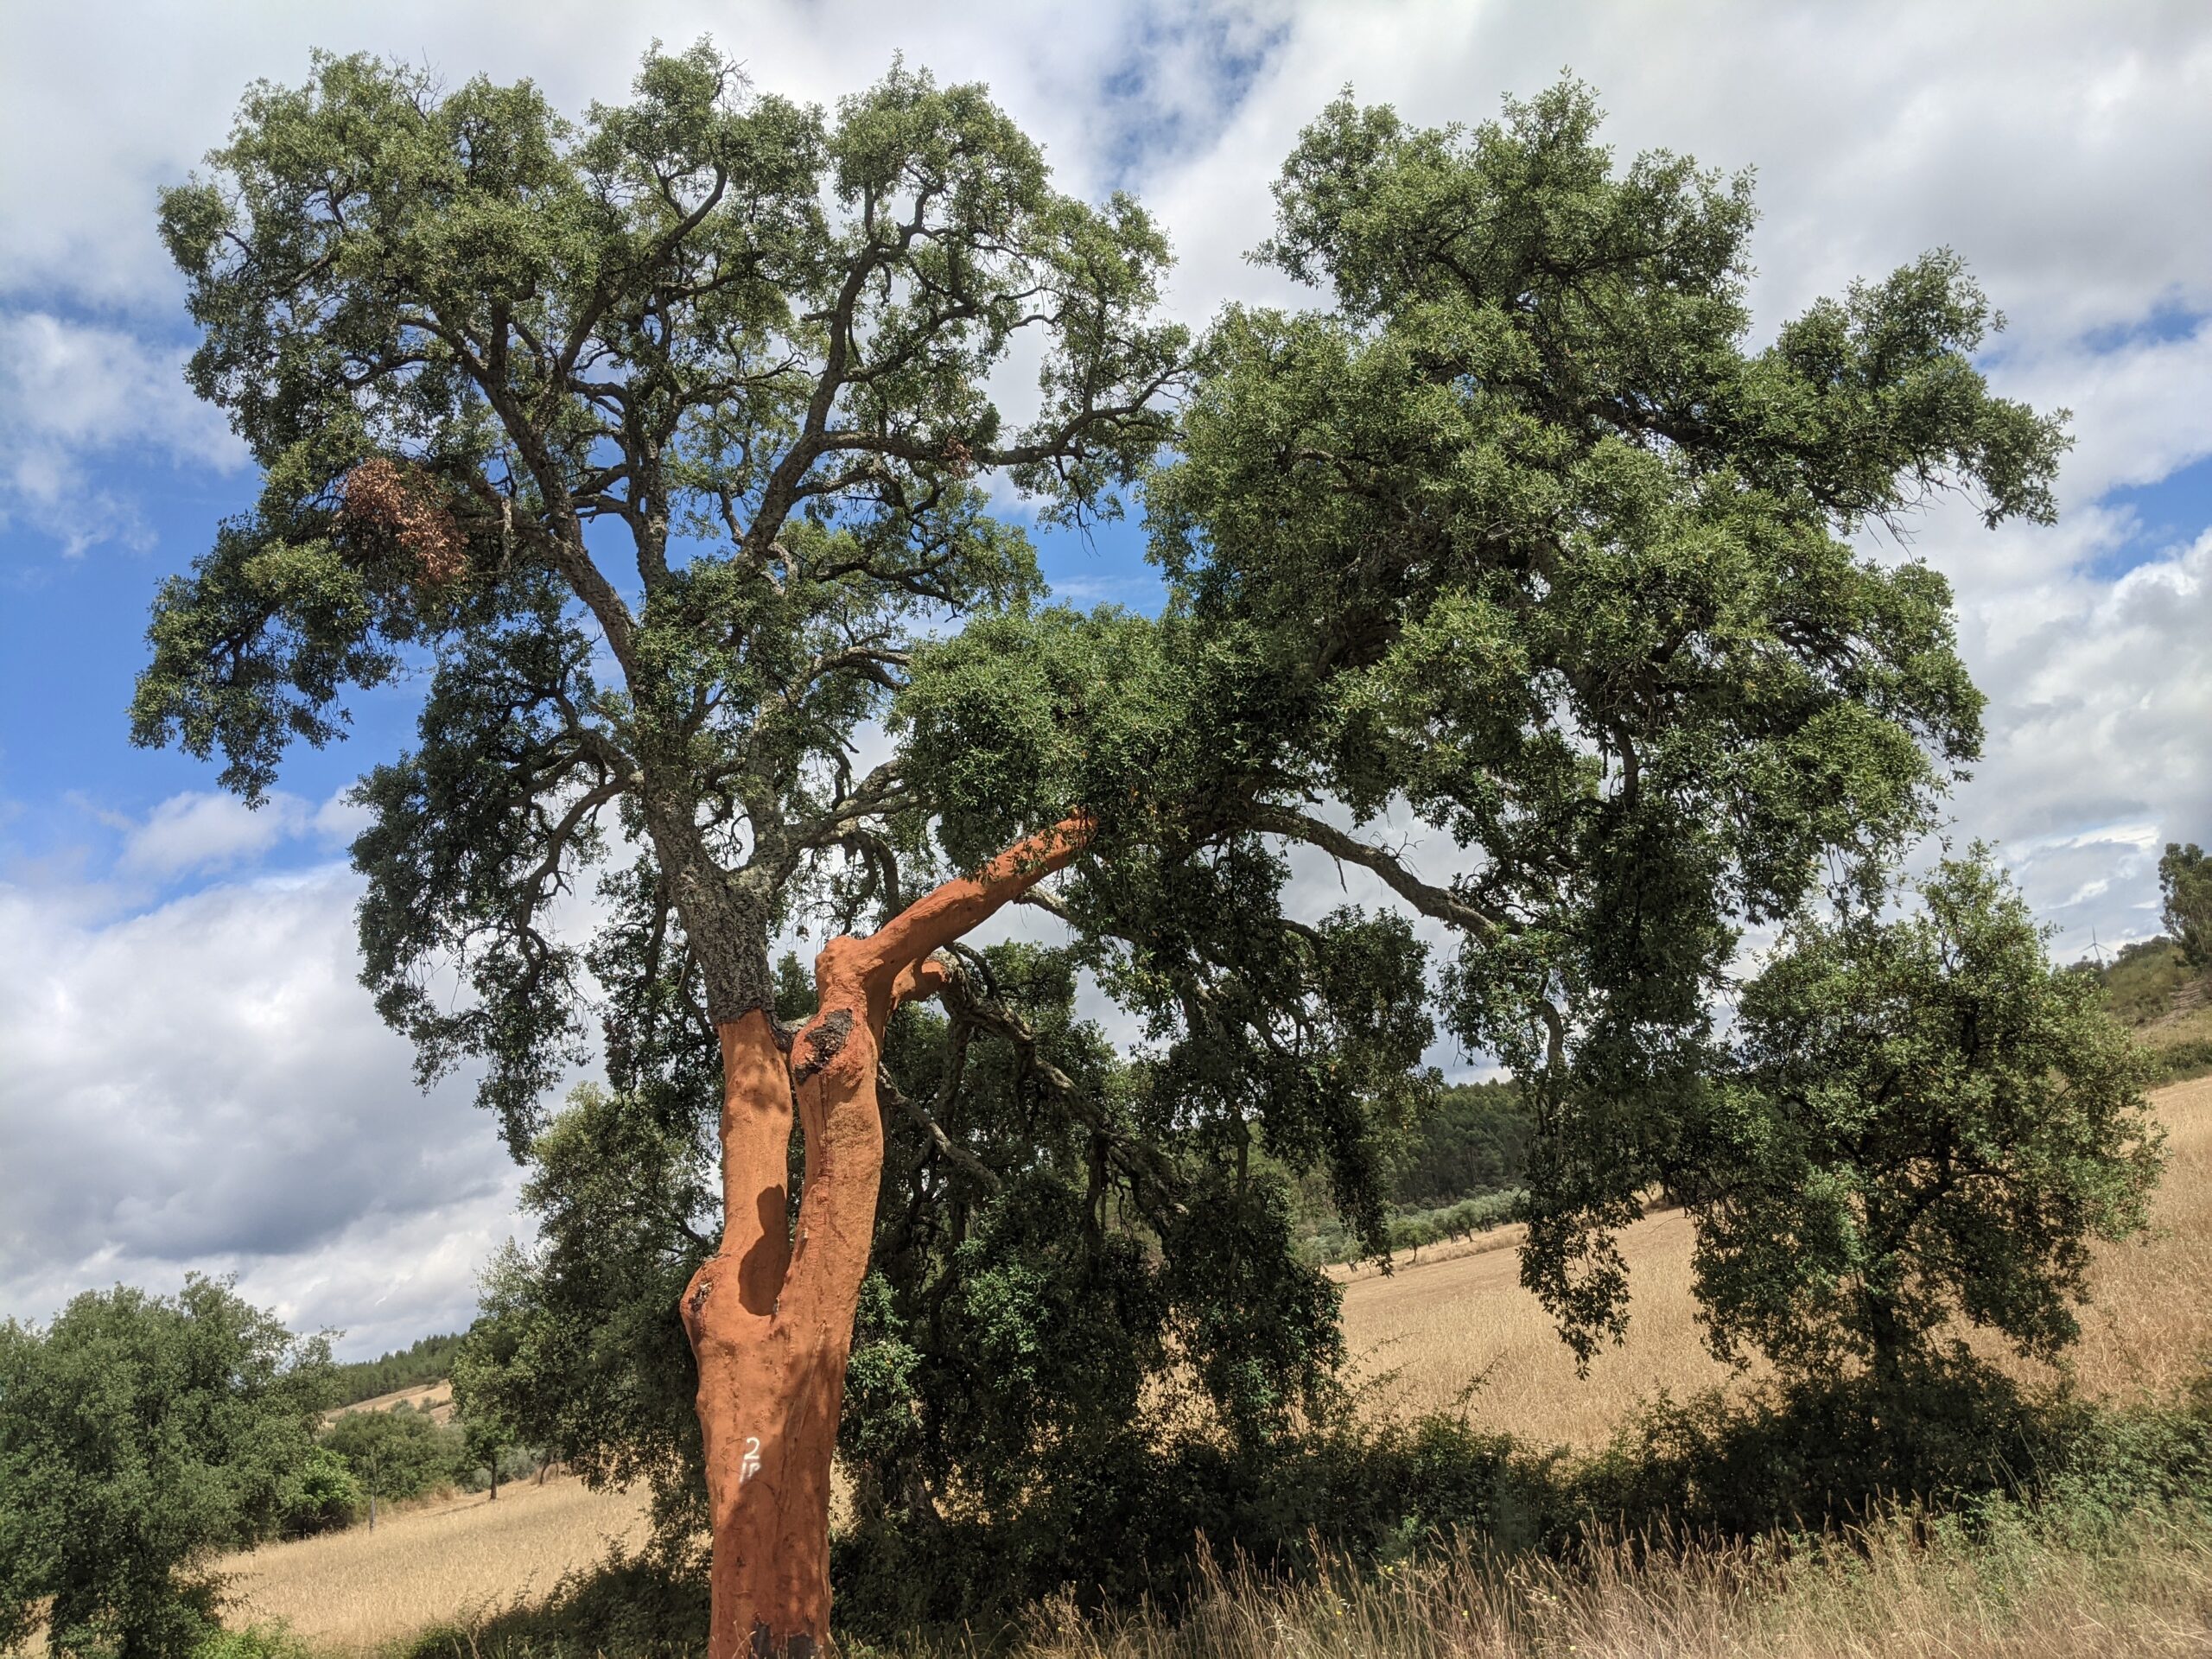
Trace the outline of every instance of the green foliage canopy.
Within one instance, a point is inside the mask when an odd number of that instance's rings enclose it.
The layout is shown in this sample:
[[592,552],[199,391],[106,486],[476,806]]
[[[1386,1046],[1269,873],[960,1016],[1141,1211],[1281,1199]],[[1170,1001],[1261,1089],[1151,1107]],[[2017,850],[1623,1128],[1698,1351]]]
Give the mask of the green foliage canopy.
[[[1529,1281],[1576,1332],[1618,1329],[1625,1286],[1611,1231],[1636,1215],[1704,1067],[1709,1016],[1744,922],[1790,914],[1825,869],[1865,873],[1931,822],[1941,788],[1979,749],[1980,701],[1956,652],[1947,583],[1922,563],[1862,555],[1846,538],[1957,488],[1990,520],[2050,518],[2060,421],[1991,395],[1971,359],[1999,320],[1955,257],[1942,251],[1809,309],[1763,347],[1748,343],[1750,188],[1662,151],[1616,164],[1587,90],[1568,82],[1478,128],[1422,130],[1343,99],[1304,133],[1277,183],[1278,230],[1260,257],[1330,296],[1306,311],[1230,308],[1205,340],[1172,456],[1147,485],[1150,525],[1173,596],[1161,623],[1049,614],[971,630],[924,653],[901,704],[913,753],[928,758],[956,846],[986,845],[1059,798],[1156,802],[1147,830],[1160,854],[1110,856],[1063,897],[1111,985],[1190,1030],[1301,951],[1281,921],[1287,852],[1300,846],[1372,874],[1396,902],[1452,938],[1440,1013],[1465,1048],[1499,1057],[1531,1089],[1542,1125],[1531,1164]],[[1361,984],[1371,1011],[1389,1009],[1390,915],[1313,944],[1319,983]]]
[[2212,966],[2212,862],[2196,844],[2168,843],[2159,863],[2164,924],[2170,936],[2179,944],[2189,964],[2200,968]]
[[[728,1020],[769,1000],[768,939],[791,912],[817,899],[841,925],[897,898],[918,841],[915,782],[893,764],[856,777],[850,740],[903,679],[911,631],[1036,588],[1027,540],[988,513],[979,473],[995,468],[1069,517],[1099,512],[1166,431],[1155,402],[1181,370],[1184,335],[1150,317],[1166,248],[1142,210],[1122,196],[1096,208],[1053,191],[1038,149],[974,86],[944,88],[903,66],[831,114],[749,90],[733,65],[707,46],[646,57],[631,102],[566,120],[529,84],[440,88],[422,73],[359,57],[319,57],[304,86],[256,86],[207,175],[165,193],[161,222],[204,338],[189,366],[195,391],[229,413],[264,472],[260,502],[159,596],[132,719],[137,739],[224,758],[226,784],[257,798],[291,741],[338,737],[348,691],[429,666],[416,748],[376,768],[358,792],[374,819],[353,850],[371,884],[359,916],[367,982],[432,1074],[472,1054],[518,1153],[543,1093],[583,1043],[582,952],[549,918],[619,828],[643,854],[633,891],[690,1007]],[[1038,342],[1040,408],[1014,431],[985,391],[1018,335]],[[432,996],[433,976],[458,968],[467,995]]]
[[213,1556],[275,1534],[300,1503],[302,1478],[312,1472],[314,1428],[327,1389],[328,1349],[323,1338],[296,1338],[220,1282],[194,1276],[174,1300],[126,1287],[79,1295],[44,1329],[0,1325],[0,1646],[23,1640],[43,1617],[53,1654],[151,1659],[185,1656],[212,1630],[221,1585],[207,1569]]
[[431,1415],[403,1405],[389,1410],[346,1411],[321,1433],[321,1446],[341,1459],[364,1495],[384,1499],[409,1498],[467,1477],[476,1465],[461,1430],[436,1422]]
[[1452,1086],[1440,1090],[1434,1107],[1420,1120],[1393,1176],[1393,1196],[1402,1207],[1439,1206],[1459,1199],[1508,1191],[1522,1185],[1535,1129],[1535,1114],[1522,1090],[1509,1080]]

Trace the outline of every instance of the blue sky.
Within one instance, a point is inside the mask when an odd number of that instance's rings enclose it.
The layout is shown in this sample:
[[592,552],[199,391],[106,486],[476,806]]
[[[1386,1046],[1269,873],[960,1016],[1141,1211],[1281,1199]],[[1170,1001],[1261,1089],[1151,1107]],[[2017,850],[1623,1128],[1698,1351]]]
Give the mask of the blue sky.
[[[291,758],[271,806],[253,815],[217,794],[211,767],[129,747],[125,714],[150,598],[253,489],[238,445],[181,383],[190,327],[152,229],[154,194],[219,140],[250,78],[298,79],[315,44],[423,60],[447,74],[532,75],[566,108],[620,95],[645,42],[717,34],[762,86],[825,101],[874,77],[898,50],[946,78],[981,78],[1040,139],[1069,188],[1136,190],[1164,220],[1181,257],[1172,304],[1197,324],[1224,301],[1298,297],[1242,256],[1268,232],[1268,182],[1299,127],[1344,84],[1420,121],[1480,120],[1570,67],[1599,89],[1621,152],[1661,144],[1758,173],[1758,327],[1940,244],[1958,248],[2012,321],[1986,364],[2001,390],[2075,413],[2059,526],[1982,531],[1964,510],[1940,509],[1914,527],[1910,546],[1952,577],[1967,657],[1992,701],[1987,758],[1955,800],[1957,834],[1996,838],[2067,956],[2155,931],[2155,855],[2166,838],[2212,839],[2212,681],[2205,658],[2212,590],[2212,11],[2197,5],[1529,4],[1103,4],[1052,15],[1015,3],[452,4],[160,6],[92,0],[52,15],[18,6],[0,20],[0,1315],[44,1316],[74,1290],[120,1279],[172,1286],[187,1267],[238,1271],[248,1293],[366,1351],[466,1320],[482,1257],[511,1228],[515,1173],[454,1085],[422,1096],[353,980],[346,785],[406,739],[412,691],[404,684],[356,702],[357,741]],[[1047,575],[1077,602],[1154,602],[1135,525],[1043,540]]]

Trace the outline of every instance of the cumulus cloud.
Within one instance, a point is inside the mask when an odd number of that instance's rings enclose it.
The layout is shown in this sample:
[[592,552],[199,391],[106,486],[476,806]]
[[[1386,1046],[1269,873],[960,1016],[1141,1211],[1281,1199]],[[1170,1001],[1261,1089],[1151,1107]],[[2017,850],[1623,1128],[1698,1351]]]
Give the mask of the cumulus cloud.
[[2062,927],[2061,950],[2069,954],[2158,932],[2156,862],[2165,841],[2204,839],[2212,822],[2212,769],[2204,739],[2212,726],[2212,677],[2205,672],[2205,641],[2212,637],[2212,531],[2170,555],[2141,563],[2109,583],[2066,571],[2032,586],[1970,596],[1962,618],[1968,657],[1993,702],[1985,761],[1956,801],[1961,830],[2002,840],[2039,912]]
[[182,378],[183,350],[156,346],[123,329],[70,321],[44,310],[0,312],[0,524],[18,513],[60,540],[69,556],[107,540],[142,548],[150,539],[143,518],[133,504],[91,475],[92,464],[102,457],[135,451],[231,472],[244,465],[245,452],[219,412],[193,398]]
[[340,790],[318,807],[287,791],[272,791],[259,805],[249,805],[234,795],[213,791],[180,792],[159,803],[143,822],[110,818],[127,833],[117,865],[125,874],[160,879],[228,868],[269,854],[285,842],[308,837],[326,845],[348,842],[368,823],[368,811],[350,800],[350,790]]
[[0,1079],[0,1313],[43,1318],[78,1289],[119,1281],[172,1287],[188,1269],[239,1272],[246,1293],[303,1325],[346,1327],[354,1352],[465,1323],[474,1305],[474,1271],[490,1246],[510,1230],[518,1176],[463,1080],[417,1091],[406,1043],[381,1026],[360,986],[350,915],[359,888],[350,874],[327,868],[302,877],[220,885],[124,918],[89,919],[61,896],[0,885],[0,1050],[10,1057]]
[[1569,67],[1599,92],[1620,151],[1667,147],[1729,170],[1756,165],[1764,221],[1757,248],[1761,314],[1774,320],[1858,276],[1878,274],[1936,245],[1956,246],[2021,325],[2062,334],[2137,319],[2156,303],[2203,308],[2212,296],[2212,223],[2173,208],[2202,194],[2201,161],[2212,142],[2212,18],[2193,5],[1941,7],[1875,3],[1776,6],[1756,0],[1691,0],[1659,9],[1591,1],[1539,7],[1410,0],[1347,10],[1322,3],[1295,8],[1217,143],[1165,164],[1147,188],[1203,273],[1194,292],[1237,291],[1242,253],[1265,233],[1270,206],[1262,188],[1300,127],[1343,86],[1424,123],[1483,121],[1497,114],[1500,92],[1529,96]]

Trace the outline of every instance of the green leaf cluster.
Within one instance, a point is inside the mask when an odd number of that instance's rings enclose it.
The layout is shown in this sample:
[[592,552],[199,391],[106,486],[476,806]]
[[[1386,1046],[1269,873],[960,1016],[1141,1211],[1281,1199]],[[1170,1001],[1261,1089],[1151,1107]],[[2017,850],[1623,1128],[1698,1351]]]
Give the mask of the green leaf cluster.
[[2168,843],[2159,863],[2164,925],[2191,966],[2202,969],[2212,964],[2212,862],[2196,844]]
[[477,1465],[460,1428],[437,1422],[429,1413],[413,1410],[403,1402],[391,1409],[346,1411],[321,1433],[319,1446],[339,1459],[363,1496],[383,1499],[407,1499],[466,1478]]

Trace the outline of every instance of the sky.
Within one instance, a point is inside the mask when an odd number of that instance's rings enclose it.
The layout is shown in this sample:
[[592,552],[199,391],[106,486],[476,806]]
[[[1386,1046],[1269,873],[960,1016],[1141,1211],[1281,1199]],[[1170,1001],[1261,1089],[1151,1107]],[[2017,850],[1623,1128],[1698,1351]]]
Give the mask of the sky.
[[[621,97],[648,42],[716,38],[762,88],[825,103],[868,84],[899,54],[947,79],[981,79],[1045,148],[1064,189],[1137,192],[1166,225],[1179,256],[1169,304],[1196,325],[1225,302],[1310,300],[1243,257],[1269,230],[1268,183],[1300,126],[1342,87],[1425,124],[1484,119],[1571,70],[1598,89],[1618,154],[1664,147],[1758,175],[1756,332],[1938,245],[1958,250],[2010,321],[1982,362],[2000,392],[2073,412],[2057,524],[1985,530],[1961,507],[1916,520],[1906,546],[1953,581],[1966,659],[1990,700],[1986,757],[1952,802],[1955,837],[1994,840],[2066,959],[2158,931],[2155,861],[2167,840],[2212,840],[2212,9],[2198,3],[1091,3],[1078,7],[870,0],[624,4],[86,1],[0,8],[0,1318],[45,1319],[76,1292],[122,1281],[173,1290],[187,1270],[236,1273],[243,1294],[363,1356],[467,1322],[485,1256],[515,1230],[517,1174],[461,1078],[417,1090],[406,1045],[379,1025],[356,978],[349,783],[405,741],[415,685],[359,700],[353,741],[293,757],[269,806],[249,813],[188,757],[130,747],[125,714],[150,600],[254,488],[243,448],[181,378],[194,334],[154,227],[156,194],[220,141],[250,80],[299,81],[317,46],[539,83],[563,109]],[[1063,597],[1146,605],[1157,591],[1134,530],[1043,541],[1046,571]]]

